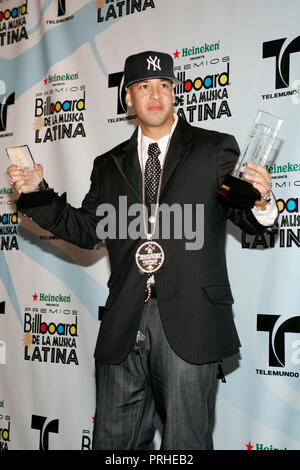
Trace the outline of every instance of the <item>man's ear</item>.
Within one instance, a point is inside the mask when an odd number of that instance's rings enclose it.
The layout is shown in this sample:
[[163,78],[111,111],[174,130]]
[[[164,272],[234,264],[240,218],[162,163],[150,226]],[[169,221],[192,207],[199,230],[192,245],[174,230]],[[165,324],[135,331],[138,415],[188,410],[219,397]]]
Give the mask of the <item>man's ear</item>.
[[176,97],[175,94],[175,89],[176,88],[172,87],[172,96],[173,104],[175,104]]
[[131,95],[129,88],[126,88],[125,103],[126,101],[127,106],[131,107],[132,106]]

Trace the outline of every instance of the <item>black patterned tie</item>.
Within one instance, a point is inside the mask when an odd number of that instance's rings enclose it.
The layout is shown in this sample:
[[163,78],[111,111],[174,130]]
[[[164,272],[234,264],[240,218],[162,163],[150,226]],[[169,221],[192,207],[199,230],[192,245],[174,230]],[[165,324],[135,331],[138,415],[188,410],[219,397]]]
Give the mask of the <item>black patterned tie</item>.
[[[144,178],[145,186],[145,194],[146,202],[150,215],[151,213],[151,204],[155,204],[157,199],[157,195],[159,184],[161,171],[161,167],[160,162],[158,157],[161,153],[161,152],[157,143],[151,143],[148,147],[148,157],[146,161],[145,168]],[[145,302],[149,301],[151,294],[151,286],[154,280],[153,275],[149,273],[147,276],[147,283],[145,295]],[[151,226],[149,227],[151,232]]]
[[161,167],[160,162],[158,157],[161,153],[161,152],[157,143],[151,143],[148,147],[148,156],[145,167],[145,172],[144,179],[145,177],[146,200],[149,208],[152,203],[156,203],[157,194],[159,183],[161,171]]

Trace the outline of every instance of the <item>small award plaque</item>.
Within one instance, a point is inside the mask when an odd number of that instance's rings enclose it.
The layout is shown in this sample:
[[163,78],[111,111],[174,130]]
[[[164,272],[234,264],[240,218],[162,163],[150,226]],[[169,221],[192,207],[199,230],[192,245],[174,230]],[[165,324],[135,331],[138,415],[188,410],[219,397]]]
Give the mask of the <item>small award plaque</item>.
[[8,157],[12,164],[17,166],[21,169],[27,172],[28,179],[28,183],[33,187],[40,189],[45,189],[44,181],[42,181],[38,171],[35,170],[34,167],[35,162],[32,155],[28,145],[17,146],[7,147],[6,150]]
[[22,169],[27,171],[31,171],[34,170],[34,160],[29,148],[28,145],[20,145],[22,146],[7,147],[6,150],[8,157],[12,163],[12,164],[17,166]]
[[224,179],[223,183],[216,192],[227,200],[239,206],[246,207],[253,207],[255,201],[261,199],[261,194],[253,186],[250,182],[244,179],[244,173],[242,169],[247,163],[254,162],[262,166],[266,164],[268,157],[276,139],[283,120],[269,113],[260,110],[257,115],[255,122],[249,136],[244,150],[239,159],[233,172],[226,175]]

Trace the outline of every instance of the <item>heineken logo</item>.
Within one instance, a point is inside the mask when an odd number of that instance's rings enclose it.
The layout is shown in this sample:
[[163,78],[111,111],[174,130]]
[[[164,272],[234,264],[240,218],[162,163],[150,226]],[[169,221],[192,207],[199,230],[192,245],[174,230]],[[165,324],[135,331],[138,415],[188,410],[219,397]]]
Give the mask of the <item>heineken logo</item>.
[[268,444],[260,443],[252,444],[250,440],[247,445],[246,443],[245,445],[248,451],[249,450],[264,451],[273,450],[287,450],[287,448],[285,447],[279,446],[281,447],[275,446],[271,445],[273,444]]
[[182,58],[184,57],[188,57],[207,53],[214,51],[218,51],[220,48],[220,40],[215,43],[209,43],[211,44],[206,43],[197,45],[194,45],[190,47],[186,47],[182,48],[181,52],[176,49],[176,50],[173,54],[175,59],[180,57],[180,53]]
[[44,79],[44,83],[45,85],[48,84],[60,82],[70,81],[79,79],[79,73],[71,73],[65,72],[67,73],[59,74],[55,74],[57,73],[51,74],[50,74]]
[[7,188],[8,187],[4,187],[0,188],[0,195],[6,194],[10,194],[14,191],[13,190],[11,187]]
[[283,173],[296,172],[300,171],[300,164],[298,163],[293,163],[289,162],[282,164],[277,164],[275,162],[272,166],[266,165],[266,169],[272,174],[278,174]]
[[40,293],[39,295],[36,293],[35,293],[31,296],[33,297],[33,301],[48,302],[55,302],[59,303],[61,302],[70,303],[71,301],[71,295],[65,295],[59,294],[55,295],[48,293]]

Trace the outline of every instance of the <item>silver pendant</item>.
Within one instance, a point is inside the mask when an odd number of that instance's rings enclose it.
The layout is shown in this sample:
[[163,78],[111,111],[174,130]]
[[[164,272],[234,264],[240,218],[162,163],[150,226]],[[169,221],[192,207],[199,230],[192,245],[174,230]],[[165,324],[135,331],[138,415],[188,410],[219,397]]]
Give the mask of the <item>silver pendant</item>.
[[142,273],[154,273],[160,269],[164,262],[165,257],[164,252],[161,246],[156,242],[152,241],[148,241],[144,243],[137,249],[135,257],[137,266]]

